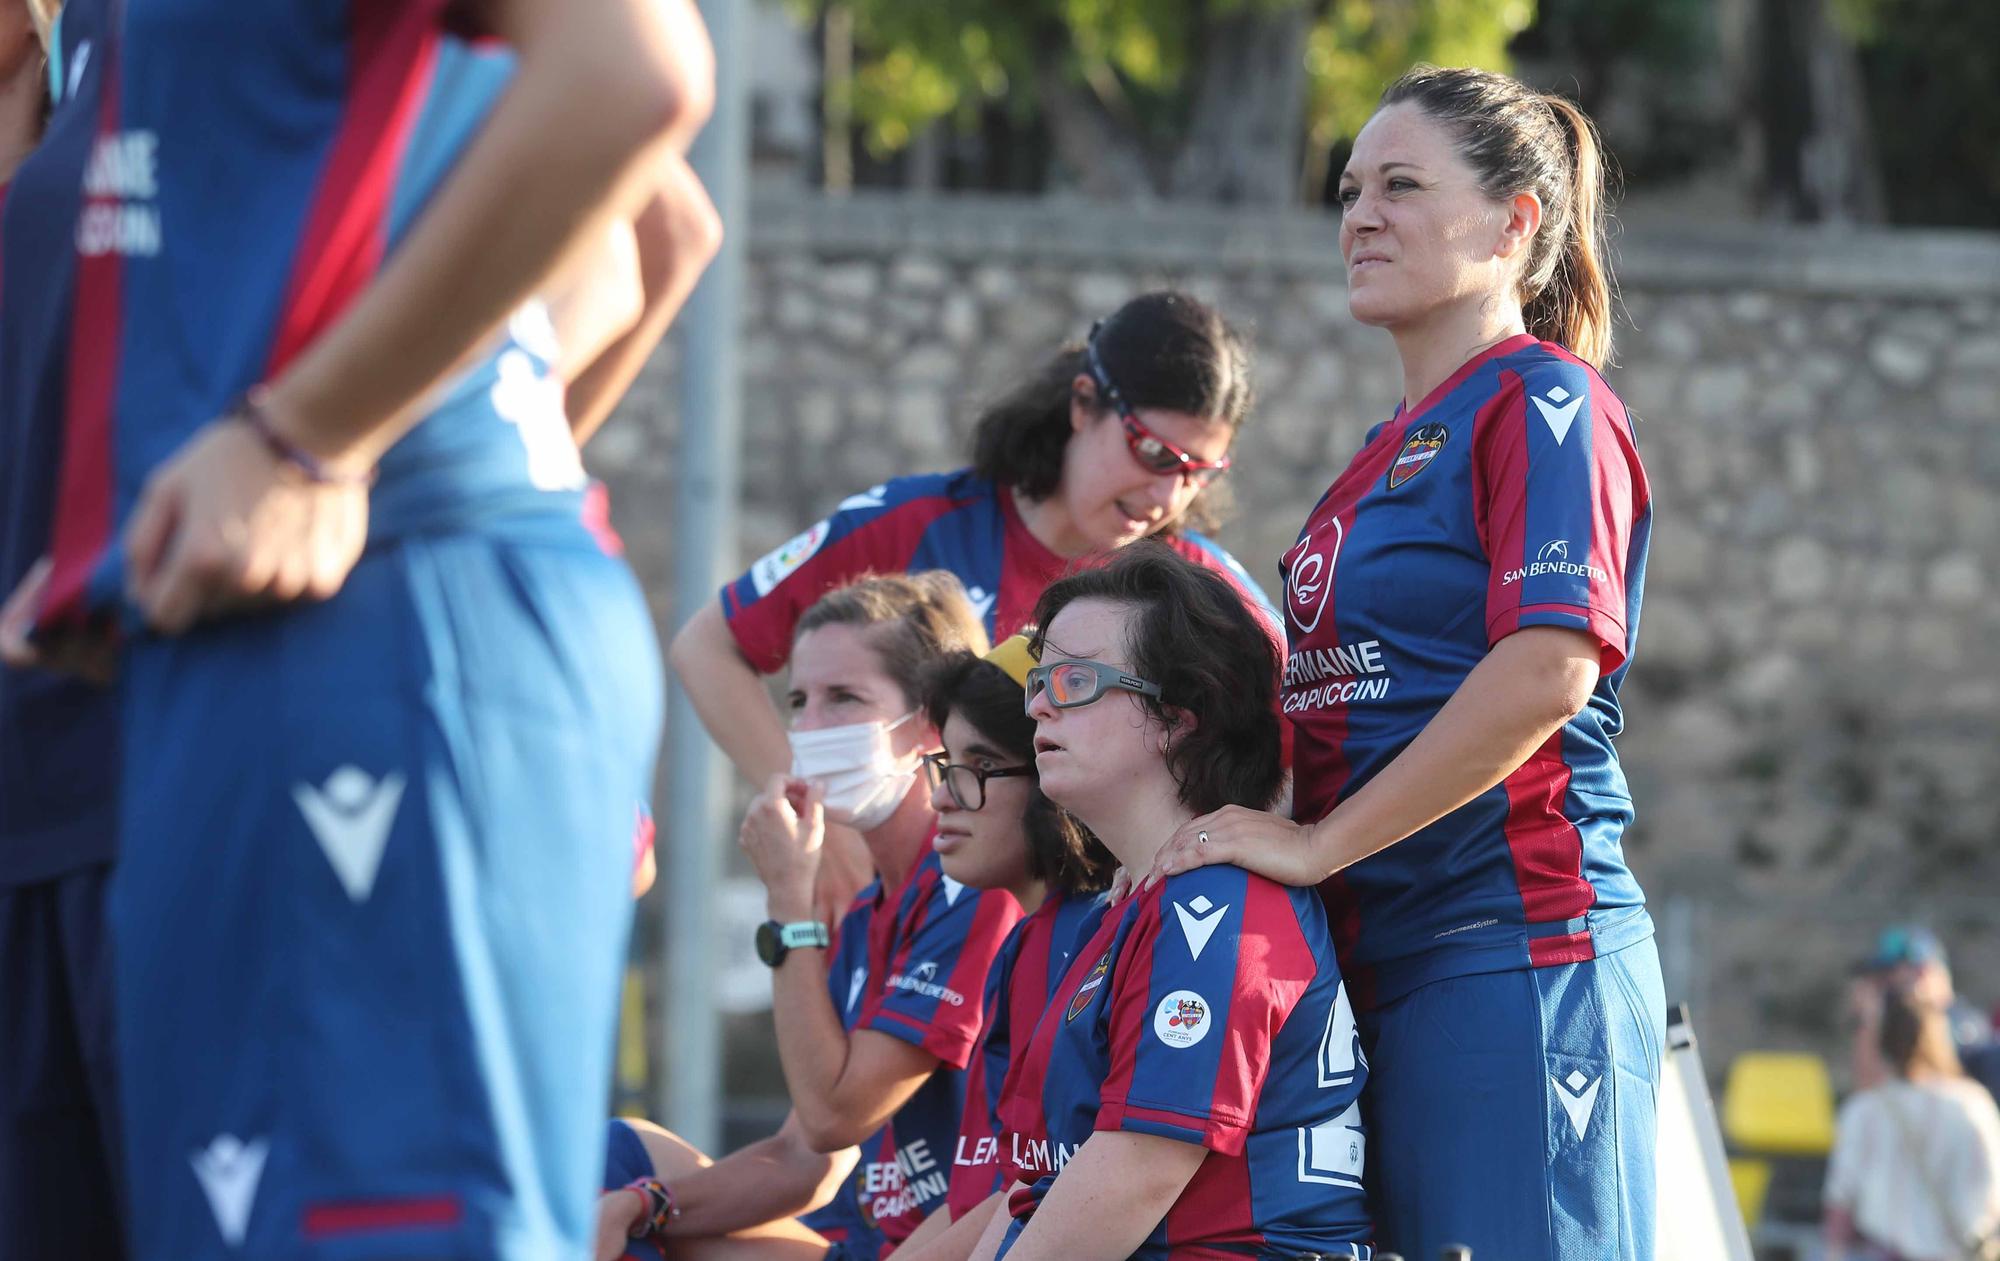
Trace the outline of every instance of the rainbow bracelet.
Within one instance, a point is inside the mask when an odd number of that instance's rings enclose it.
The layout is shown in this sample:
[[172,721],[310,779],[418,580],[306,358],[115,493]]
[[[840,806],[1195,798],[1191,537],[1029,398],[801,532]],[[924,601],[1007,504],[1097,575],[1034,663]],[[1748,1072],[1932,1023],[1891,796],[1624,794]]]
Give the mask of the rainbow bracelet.
[[629,1237],[641,1238],[664,1233],[670,1223],[681,1214],[671,1191],[660,1178],[639,1178],[627,1184],[624,1189],[639,1194],[644,1205],[642,1217],[629,1232]]

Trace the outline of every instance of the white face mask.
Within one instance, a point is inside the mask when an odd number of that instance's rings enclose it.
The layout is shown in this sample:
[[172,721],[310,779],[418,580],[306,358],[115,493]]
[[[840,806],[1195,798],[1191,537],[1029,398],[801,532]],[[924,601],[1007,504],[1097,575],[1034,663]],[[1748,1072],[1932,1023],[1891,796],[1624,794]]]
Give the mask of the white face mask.
[[793,777],[820,784],[827,817],[865,832],[882,824],[903,800],[914,781],[921,761],[913,752],[907,765],[902,765],[891,748],[891,731],[915,715],[915,710],[892,722],[868,722],[790,732]]

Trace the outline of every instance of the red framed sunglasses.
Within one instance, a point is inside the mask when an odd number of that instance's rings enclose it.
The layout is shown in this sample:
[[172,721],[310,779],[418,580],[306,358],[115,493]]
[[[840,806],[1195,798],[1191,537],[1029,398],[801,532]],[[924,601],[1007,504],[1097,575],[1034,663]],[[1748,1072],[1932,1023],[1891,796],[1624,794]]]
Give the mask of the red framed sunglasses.
[[1206,487],[1231,466],[1231,458],[1226,455],[1214,461],[1201,460],[1162,437],[1142,422],[1111,379],[1100,358],[1093,337],[1086,347],[1088,365],[1097,387],[1119,417],[1128,448],[1141,467],[1154,474],[1177,476],[1185,483],[1198,487]]

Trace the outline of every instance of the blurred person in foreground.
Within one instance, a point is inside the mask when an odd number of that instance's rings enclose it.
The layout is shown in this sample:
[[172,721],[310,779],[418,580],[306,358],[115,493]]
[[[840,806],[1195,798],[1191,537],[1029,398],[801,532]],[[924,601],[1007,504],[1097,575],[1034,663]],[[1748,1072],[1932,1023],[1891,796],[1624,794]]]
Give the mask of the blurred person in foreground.
[[[115,1074],[110,957],[104,909],[114,847],[112,700],[103,689],[49,673],[0,669],[0,1257],[109,1261],[122,1257],[124,1187]],[[44,532],[25,526],[45,508],[53,478],[53,426],[35,429],[21,387],[21,356],[52,307],[70,231],[64,222],[49,242],[23,238],[19,227],[33,219],[53,156],[39,148],[49,124],[82,135],[90,102],[57,101],[70,85],[63,52],[90,44],[104,19],[105,0],[74,0],[69,20],[58,30],[55,0],[0,0],[0,252],[0,598],[46,545]]]
[[1957,1057],[1967,1074],[2000,1098],[2000,1041],[1988,1016],[1957,993],[1943,941],[1929,929],[1913,925],[1897,925],[1884,929],[1873,952],[1861,967],[1850,988],[1853,1085],[1859,1091],[1885,1082],[1891,1074],[1880,1049],[1884,997],[1889,991],[1903,987],[1943,1013]]
[[[657,655],[637,585],[584,528],[582,473],[563,403],[561,334],[535,295],[680,161],[710,93],[705,36],[690,6],[627,0],[573,7],[532,0],[341,6],[116,0],[94,44],[70,58],[65,84],[102,104],[55,120],[45,150],[62,150],[35,187],[36,233],[73,276],[42,291],[86,335],[15,366],[10,308],[8,390],[44,382],[28,421],[60,425],[62,463],[44,563],[16,588],[4,629],[9,660],[94,661],[120,669],[119,862],[111,896],[136,1253],[179,1260],[231,1254],[541,1257],[584,1248],[601,1152],[587,1081],[608,1079],[633,824],[657,732]],[[25,169],[7,216],[10,258],[29,190]]]
[[2000,1111],[1987,1091],[1964,1075],[1954,1049],[1947,1015],[1934,989],[1909,983],[1889,985],[1881,998],[1877,1048],[1886,1077],[1849,1098],[1840,1110],[1824,1196],[1827,1261],[1991,1261],[2000,1258]]

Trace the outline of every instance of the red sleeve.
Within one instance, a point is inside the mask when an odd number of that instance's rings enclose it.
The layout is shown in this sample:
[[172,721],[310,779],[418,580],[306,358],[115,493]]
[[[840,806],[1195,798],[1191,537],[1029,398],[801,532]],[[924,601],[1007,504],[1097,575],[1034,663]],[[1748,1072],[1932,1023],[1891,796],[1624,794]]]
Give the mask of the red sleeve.
[[1600,642],[1602,669],[1612,671],[1628,656],[1628,564],[1636,520],[1647,511],[1645,482],[1623,406],[1587,366],[1552,356],[1504,379],[1502,390],[1480,411],[1475,428],[1474,473],[1475,516],[1490,565],[1486,610],[1489,644],[1531,624],[1561,626],[1591,633]]
[[745,658],[761,673],[775,673],[789,658],[793,632],[801,615],[822,595],[866,574],[904,572],[927,526],[955,506],[945,495],[900,493],[897,481],[848,497],[834,513],[759,559],[745,573],[722,589],[719,597],[728,626]]
[[1272,1041],[1318,971],[1285,890],[1233,867],[1210,867],[1170,880],[1122,950],[1109,1004],[1110,1056],[1096,1128],[1140,1132],[1198,1144],[1225,1155],[1242,1154],[1270,1068]]
[[987,975],[1008,934],[1021,915],[1019,904],[1004,890],[981,891],[958,885],[934,871],[920,874],[899,908],[880,982],[871,985],[856,1027],[875,1030],[925,1049],[951,1068],[962,1069],[967,1065],[982,1026]]

